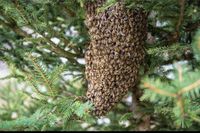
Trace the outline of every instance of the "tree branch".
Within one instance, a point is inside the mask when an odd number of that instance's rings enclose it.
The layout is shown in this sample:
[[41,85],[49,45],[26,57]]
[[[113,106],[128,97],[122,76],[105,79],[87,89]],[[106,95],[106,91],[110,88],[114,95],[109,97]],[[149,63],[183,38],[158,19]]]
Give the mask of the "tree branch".
[[144,87],[153,91],[159,94],[172,97],[176,97],[178,95],[171,93],[168,92],[155,87],[150,84],[146,82],[143,84]]
[[197,81],[186,87],[182,89],[177,93],[180,95],[181,95],[187,92],[192,90],[197,87],[200,86],[200,80]]
[[[79,64],[76,59],[73,59],[78,55],[69,52],[62,49],[53,42],[48,38],[43,35],[43,39],[50,44],[51,50],[57,54],[68,59],[71,62],[77,64]],[[7,22],[4,21],[0,19],[0,23],[5,26],[9,28],[15,32],[17,34],[23,37],[27,37],[32,38],[31,34],[28,34],[25,32],[20,28],[19,28],[13,19],[6,17],[5,18],[6,14],[5,16],[4,13],[0,11],[0,15],[2,15]],[[32,28],[35,28],[30,25],[28,26]],[[11,21],[13,22],[10,22]]]
[[176,38],[175,37],[176,41],[178,41],[180,34],[180,27],[183,21],[184,15],[185,4],[185,0],[179,0],[180,10],[179,18],[177,23],[176,26],[176,34],[175,36]]

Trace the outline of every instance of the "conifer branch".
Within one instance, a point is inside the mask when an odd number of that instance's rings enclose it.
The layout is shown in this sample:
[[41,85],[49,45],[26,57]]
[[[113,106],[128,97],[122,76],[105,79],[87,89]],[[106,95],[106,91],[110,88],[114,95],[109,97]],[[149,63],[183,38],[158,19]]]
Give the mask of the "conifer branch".
[[16,8],[24,19],[25,19],[26,24],[32,29],[33,29],[39,33],[39,34],[43,36],[44,40],[50,44],[52,51],[56,52],[54,53],[59,53],[61,56],[66,57],[67,57],[68,60],[76,64],[80,64],[73,58],[77,57],[77,55],[69,52],[62,49],[56,44],[52,41],[51,40],[51,39],[45,36],[43,35],[45,34],[43,34],[37,30],[36,29],[29,20],[24,14],[23,12],[25,12],[23,8],[19,5],[18,0],[15,0],[15,4],[13,4],[17,7]]
[[84,96],[78,96],[72,93],[68,92],[64,91],[66,92],[63,92],[64,95],[68,97],[74,98],[76,100],[83,101],[87,101],[87,98]]
[[200,87],[200,80],[197,81],[193,83],[188,86],[181,89],[180,90],[178,93],[178,95],[181,95],[194,89],[197,87]]
[[65,12],[66,10],[66,13],[68,13],[70,17],[75,17],[76,15],[76,13],[74,12],[65,5],[61,3],[59,3],[63,8]]
[[178,65],[178,70],[177,68],[178,72],[178,77],[180,82],[184,81],[183,80],[182,69],[180,65]]
[[44,83],[50,91],[52,97],[53,96],[54,98],[55,95],[53,91],[53,89],[51,85],[50,86],[51,83],[49,81],[47,76],[46,75],[37,63],[35,58],[30,55],[29,54],[29,58],[32,62],[35,68],[42,78],[44,82]]
[[10,75],[0,78],[0,80],[4,80],[14,78],[18,79],[23,78],[25,78],[21,75],[11,74]]
[[197,116],[195,116],[189,115],[190,118],[199,123],[200,123],[200,118]]
[[176,40],[177,42],[180,36],[180,27],[183,21],[184,17],[185,1],[186,0],[179,0],[180,10],[179,18],[176,26],[176,34],[175,38],[176,36]]
[[14,22],[14,20],[10,20],[12,19],[10,18],[9,17],[10,21],[13,21],[9,23],[8,17],[7,19],[7,17],[5,17],[5,16],[1,11],[0,9],[0,15],[4,17],[4,19],[6,19],[7,22],[5,22],[5,21],[0,19],[0,24],[1,24],[6,27],[10,28],[12,30],[17,34],[23,37],[31,36],[29,35],[25,32],[16,26],[16,23],[12,23]]
[[27,74],[26,75],[27,78],[31,84],[35,89],[37,94],[43,97],[45,96],[49,96],[48,95],[43,93],[40,91],[39,90],[37,86],[35,86],[37,85],[32,82],[33,81],[32,77]]
[[159,94],[172,97],[176,97],[176,94],[170,93],[168,92],[155,87],[156,86],[153,86],[150,84],[146,82],[144,82],[143,84],[143,88],[144,87],[153,91]]
[[[76,59],[73,58],[77,57],[77,55],[69,52],[62,49],[53,42],[48,38],[43,35],[44,36],[42,36],[46,43],[47,41],[50,44],[51,48],[52,51],[61,56],[66,58],[71,62],[76,64],[79,65],[79,64]],[[23,37],[28,37],[32,38],[31,34],[28,34],[22,30],[22,29],[18,27],[14,20],[11,21],[14,22],[15,23],[7,23],[10,21],[7,19],[8,22],[4,22],[4,21],[0,19],[0,23],[9,28],[19,35]],[[29,21],[25,21],[28,22],[29,25],[28,26],[32,29],[36,30]],[[0,15],[5,16],[1,10],[0,11]],[[41,32],[40,34],[42,35]],[[9,19],[11,20],[11,18]],[[25,19],[25,16],[24,17]]]
[[181,117],[184,118],[185,116],[184,105],[182,95],[177,95],[177,104],[179,107],[181,111]]

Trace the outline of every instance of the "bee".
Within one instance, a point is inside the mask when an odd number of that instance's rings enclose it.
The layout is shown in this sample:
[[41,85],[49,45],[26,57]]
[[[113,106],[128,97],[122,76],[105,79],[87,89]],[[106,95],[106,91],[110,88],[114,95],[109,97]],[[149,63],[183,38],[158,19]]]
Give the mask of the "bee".
[[145,34],[145,26],[146,21],[144,20],[142,15],[137,13],[137,11],[126,9],[122,3],[118,2],[106,10],[100,13],[95,12],[96,8],[101,7],[106,0],[100,0],[98,1],[92,2],[86,8],[91,11],[86,13],[86,19],[85,23],[89,30],[89,34],[91,37],[91,41],[89,45],[89,48],[85,55],[86,63],[86,67],[85,71],[87,80],[91,82],[88,85],[87,96],[90,101],[94,103],[95,106],[94,115],[98,116],[105,115],[116,103],[120,101],[122,97],[126,94],[129,88],[133,87],[138,79],[138,73],[140,66],[140,62],[144,57],[144,53],[142,48],[141,48],[144,42]]

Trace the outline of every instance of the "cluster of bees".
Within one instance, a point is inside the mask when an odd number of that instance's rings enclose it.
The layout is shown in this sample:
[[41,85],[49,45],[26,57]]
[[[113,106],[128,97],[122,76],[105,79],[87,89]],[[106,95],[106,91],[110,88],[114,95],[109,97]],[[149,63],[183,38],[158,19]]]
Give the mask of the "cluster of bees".
[[143,63],[145,52],[143,45],[145,41],[146,35],[146,19],[147,15],[143,10],[139,9],[127,9],[123,2],[118,2],[112,6],[102,12],[97,12],[97,9],[103,5],[106,0],[97,0],[95,1],[86,3],[86,18],[85,23],[89,30],[89,33],[91,40],[85,54],[86,66],[85,73],[88,84],[87,97],[93,104],[95,108],[93,114],[97,116],[102,116],[112,109],[114,105],[120,101],[127,93],[129,89],[133,89],[138,81],[140,65]]

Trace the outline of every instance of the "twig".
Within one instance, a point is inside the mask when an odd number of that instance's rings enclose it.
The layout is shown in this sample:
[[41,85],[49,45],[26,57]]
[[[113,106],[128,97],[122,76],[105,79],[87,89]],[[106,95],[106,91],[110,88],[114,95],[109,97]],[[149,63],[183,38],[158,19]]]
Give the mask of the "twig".
[[143,84],[144,87],[149,89],[159,94],[172,97],[176,97],[178,95],[171,93],[168,92],[155,87],[150,84],[146,82]]
[[47,78],[44,72],[43,72],[41,68],[36,61],[36,58],[35,58],[30,55],[29,54],[29,58],[38,72],[42,78],[44,82],[44,83],[48,88],[49,90],[50,88],[50,91],[53,97],[55,97],[54,91],[52,90],[54,90],[50,84],[48,78],[48,76]]
[[178,73],[179,81],[182,82],[183,81],[182,70],[181,66],[179,64],[178,66]]
[[176,26],[176,41],[178,41],[180,34],[180,27],[183,21],[184,15],[185,4],[185,0],[179,0],[180,10],[179,18]]
[[[66,58],[71,62],[76,64],[79,65],[79,64],[75,58],[76,56],[77,58],[77,55],[64,50],[65,49],[63,49],[58,46],[48,38],[43,35],[37,31],[34,27],[35,26],[32,26],[31,22],[28,21],[22,11],[20,11],[19,7],[19,5],[15,5],[18,7],[16,7],[20,12],[20,15],[23,16],[24,19],[26,19],[27,25],[27,26],[36,31],[40,34],[41,34],[44,40],[49,43],[52,51],[61,56]],[[23,37],[28,37],[32,38],[31,34],[28,34],[18,27],[15,21],[7,16],[0,10],[0,15],[2,15],[7,22],[4,21],[0,19],[0,23],[14,31],[15,33]]]
[[68,97],[74,98],[75,102],[77,100],[83,101],[86,101],[88,99],[84,96],[78,96],[68,91],[67,93],[66,91],[62,93],[66,96],[70,96]]
[[185,117],[184,104],[183,102],[184,98],[183,100],[182,95],[177,95],[177,104],[180,108],[181,112],[181,117],[184,118]]
[[197,81],[186,87],[181,89],[180,90],[178,93],[180,95],[181,95],[187,92],[192,90],[197,87],[200,86],[200,80]]

